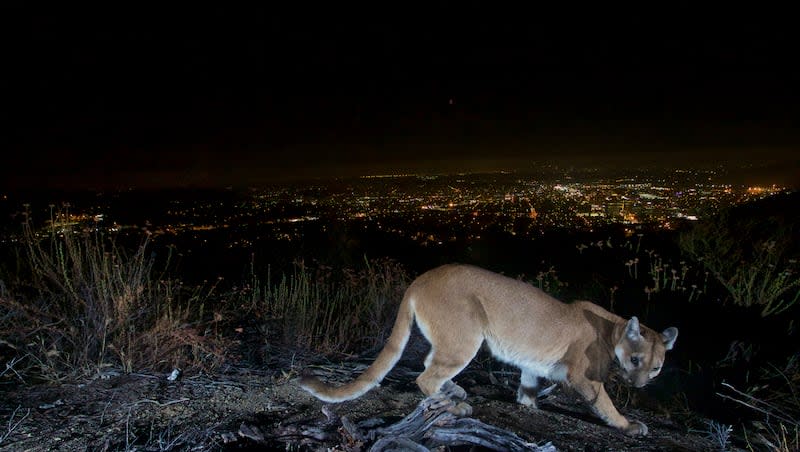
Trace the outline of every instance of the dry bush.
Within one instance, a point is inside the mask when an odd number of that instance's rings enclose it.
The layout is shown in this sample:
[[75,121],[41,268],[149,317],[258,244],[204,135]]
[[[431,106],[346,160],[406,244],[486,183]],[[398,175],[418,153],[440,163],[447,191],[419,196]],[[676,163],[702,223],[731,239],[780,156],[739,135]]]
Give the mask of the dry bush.
[[754,445],[774,451],[789,451],[800,450],[800,354],[795,354],[781,367],[771,365],[760,370],[758,378],[759,384],[752,386],[746,391],[742,391],[726,383],[721,383],[721,390],[716,395],[746,408],[758,419],[750,424],[743,430],[749,447],[752,451]]
[[73,230],[69,228],[52,226],[43,233],[37,232],[28,221],[24,226],[24,237],[30,286],[19,289],[19,295],[6,294],[0,298],[0,334],[15,351],[17,358],[26,357],[25,370],[37,377],[52,380],[97,372],[106,367],[122,368],[125,372],[140,369],[166,369],[173,367],[214,366],[221,361],[224,344],[218,336],[206,334],[202,306],[205,300],[202,291],[185,289],[179,281],[155,277],[153,256],[149,255],[147,238],[130,254],[101,232]]
[[798,228],[797,224],[787,224],[778,217],[754,218],[735,213],[729,210],[696,225],[692,229],[681,234],[679,241],[681,249],[704,266],[728,292],[735,304],[746,307],[755,306],[760,308],[763,317],[784,312],[800,301],[800,284],[798,256],[793,245]]
[[284,275],[274,284],[267,283],[253,300],[250,311],[261,318],[272,321],[281,328],[282,341],[286,345],[326,352],[342,352],[367,348],[383,344],[391,328],[404,291],[408,283],[406,273],[400,265],[390,260],[365,260],[365,265],[359,269],[346,268],[337,270],[321,265],[310,267],[301,262],[296,263],[292,274]]

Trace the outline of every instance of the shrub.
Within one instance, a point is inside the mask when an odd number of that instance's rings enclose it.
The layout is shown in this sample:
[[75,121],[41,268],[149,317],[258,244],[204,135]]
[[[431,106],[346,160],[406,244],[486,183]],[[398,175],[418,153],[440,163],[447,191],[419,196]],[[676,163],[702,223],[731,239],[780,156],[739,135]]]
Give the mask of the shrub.
[[774,315],[787,310],[800,300],[800,278],[798,274],[798,257],[792,249],[796,225],[786,223],[775,217],[760,218],[743,215],[739,211],[727,210],[681,234],[679,241],[682,250],[701,263],[727,291],[735,304],[746,307],[755,306],[761,308],[761,316]]
[[364,266],[359,269],[346,268],[336,271],[330,267],[322,265],[311,267],[302,262],[296,262],[293,273],[281,276],[277,283],[267,283],[252,309],[262,318],[276,320],[282,331],[282,342],[287,345],[327,352],[341,352],[375,346],[383,343],[390,330],[407,283],[406,273],[400,265],[390,260],[369,260],[365,258]]
[[148,240],[147,236],[132,253],[116,245],[114,239],[99,232],[57,227],[52,223],[48,231],[39,234],[28,220],[23,227],[23,241],[31,286],[19,289],[20,295],[3,294],[0,298],[0,333],[19,356],[28,358],[27,368],[40,377],[51,380],[99,371],[105,367],[119,367],[129,372],[135,369],[165,369],[173,367],[212,366],[221,362],[224,346],[219,338],[206,335],[202,328],[203,300],[201,291],[185,288],[178,280],[154,277],[154,257],[148,254]]

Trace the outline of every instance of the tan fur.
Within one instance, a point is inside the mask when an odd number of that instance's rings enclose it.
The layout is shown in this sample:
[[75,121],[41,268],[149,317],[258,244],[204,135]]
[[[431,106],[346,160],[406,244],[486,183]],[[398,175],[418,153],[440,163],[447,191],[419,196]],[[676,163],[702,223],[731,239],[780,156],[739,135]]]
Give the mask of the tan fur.
[[610,425],[632,435],[647,434],[647,427],[638,421],[630,422],[616,410],[603,385],[615,361],[624,380],[637,387],[642,387],[660,372],[666,350],[672,349],[678,330],[672,327],[660,333],[640,325],[636,317],[626,320],[588,302],[563,303],[529,284],[475,267],[464,265],[445,265],[420,275],[407,289],[391,334],[386,345],[371,366],[353,382],[339,387],[330,386],[310,376],[303,377],[299,385],[323,401],[340,402],[358,397],[377,385],[398,361],[408,340],[413,319],[432,346],[425,363],[426,370],[416,379],[419,386],[428,397],[447,387],[459,395],[464,392],[452,382],[452,378],[465,368],[485,341],[496,358],[523,370],[517,398],[520,403],[535,407],[536,386],[540,377],[567,383],[585,398],[599,416]]

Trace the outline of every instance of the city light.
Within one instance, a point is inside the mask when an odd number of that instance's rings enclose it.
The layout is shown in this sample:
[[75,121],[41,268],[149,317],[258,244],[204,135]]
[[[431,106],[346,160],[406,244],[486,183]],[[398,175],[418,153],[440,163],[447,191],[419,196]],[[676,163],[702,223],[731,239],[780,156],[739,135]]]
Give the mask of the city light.
[[228,247],[250,247],[262,240],[299,241],[311,230],[325,231],[330,225],[349,224],[361,231],[374,230],[428,246],[457,241],[469,242],[479,240],[490,229],[504,231],[512,236],[534,238],[553,228],[590,232],[604,225],[673,229],[681,222],[694,222],[710,216],[723,208],[779,193],[785,189],[776,185],[738,186],[722,182],[714,171],[680,170],[620,178],[584,177],[555,173],[548,178],[505,172],[445,175],[372,175],[329,184],[323,181],[310,185],[290,185],[248,189],[236,202],[195,198],[170,200],[161,211],[155,205],[148,216],[159,220],[132,219],[126,224],[114,216],[112,205],[79,208],[76,204],[63,212],[58,211],[47,227],[75,231],[106,230],[113,233],[136,232],[146,229],[152,238],[189,236],[224,231]]

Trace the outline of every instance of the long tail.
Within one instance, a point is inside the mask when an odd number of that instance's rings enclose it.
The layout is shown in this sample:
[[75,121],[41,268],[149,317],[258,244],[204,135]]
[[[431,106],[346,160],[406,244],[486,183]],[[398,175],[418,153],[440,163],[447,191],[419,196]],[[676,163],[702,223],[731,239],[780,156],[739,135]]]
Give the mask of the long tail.
[[312,376],[305,376],[299,381],[299,385],[316,397],[326,402],[340,402],[357,398],[378,385],[399,360],[410,336],[412,323],[414,319],[414,311],[410,297],[406,294],[402,301],[391,333],[386,344],[372,364],[358,377],[350,383],[337,387],[329,385]]

